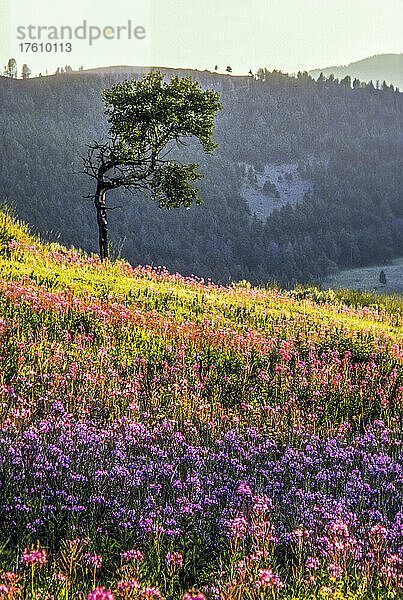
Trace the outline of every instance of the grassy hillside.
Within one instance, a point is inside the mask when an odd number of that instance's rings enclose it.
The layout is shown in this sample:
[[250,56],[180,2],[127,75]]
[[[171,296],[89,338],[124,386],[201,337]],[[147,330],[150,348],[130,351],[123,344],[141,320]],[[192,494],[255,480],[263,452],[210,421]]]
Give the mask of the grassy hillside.
[[0,590],[6,598],[73,598],[103,586],[89,600],[140,598],[190,598],[310,599],[317,598],[361,599],[398,597],[402,582],[403,546],[402,399],[403,393],[402,302],[352,293],[344,297],[311,289],[285,292],[242,285],[226,287],[148,267],[133,267],[122,261],[101,264],[97,257],[32,238],[25,226],[0,213],[0,511]]

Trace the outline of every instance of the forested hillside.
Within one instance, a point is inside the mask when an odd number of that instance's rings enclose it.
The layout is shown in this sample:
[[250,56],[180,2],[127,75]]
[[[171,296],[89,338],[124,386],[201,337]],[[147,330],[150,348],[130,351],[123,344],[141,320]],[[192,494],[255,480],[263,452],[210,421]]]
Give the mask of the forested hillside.
[[384,80],[388,84],[403,89],[403,53],[399,54],[380,54],[365,58],[345,65],[333,66],[310,70],[309,74],[316,79],[322,71],[324,76],[328,77],[332,74],[340,79],[348,75],[353,79],[356,77],[361,80],[367,82],[372,81],[374,86],[382,87]]
[[[219,281],[246,279],[256,283],[275,279],[283,284],[317,279],[340,268],[384,262],[403,253],[403,217],[401,161],[402,151],[402,94],[389,89],[379,90],[358,83],[352,88],[349,80],[313,80],[305,73],[295,78],[260,70],[257,77],[233,77],[204,72],[162,69],[170,74],[191,75],[199,80],[203,88],[216,88],[220,93],[224,108],[219,115],[215,133],[218,149],[213,157],[206,157],[192,144],[180,150],[182,156],[200,163],[205,178],[199,186],[205,203],[188,211],[181,209],[167,212],[145,197],[135,197],[116,191],[108,198],[113,207],[122,207],[109,213],[111,235],[115,251],[133,263],[164,265],[171,271],[210,277]],[[124,67],[65,74],[28,80],[0,79],[1,144],[0,149],[0,195],[15,206],[18,216],[30,222],[43,234],[60,234],[60,242],[81,247],[88,251],[97,251],[97,233],[94,207],[82,197],[93,191],[91,180],[79,173],[86,145],[94,139],[101,140],[107,130],[100,93],[103,89],[124,78],[139,78],[144,69]],[[272,208],[259,213],[251,200],[253,191]]]

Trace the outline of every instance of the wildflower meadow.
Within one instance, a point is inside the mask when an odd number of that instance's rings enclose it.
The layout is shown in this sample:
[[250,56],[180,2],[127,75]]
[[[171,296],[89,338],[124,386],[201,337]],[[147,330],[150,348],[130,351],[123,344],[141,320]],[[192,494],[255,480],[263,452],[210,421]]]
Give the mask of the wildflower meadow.
[[33,238],[25,226],[0,213],[0,596],[9,600],[109,600],[146,598],[174,600],[371,599],[403,598],[403,443],[402,420],[403,378],[402,300],[347,292],[324,292],[313,289],[290,292],[241,284],[225,287],[197,278],[168,273],[165,268],[133,267],[123,261],[109,262]]

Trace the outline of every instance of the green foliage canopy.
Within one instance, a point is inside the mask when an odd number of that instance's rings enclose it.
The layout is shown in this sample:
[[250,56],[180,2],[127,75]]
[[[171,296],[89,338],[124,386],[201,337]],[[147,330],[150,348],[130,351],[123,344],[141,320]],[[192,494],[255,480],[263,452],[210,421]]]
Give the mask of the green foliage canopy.
[[102,96],[110,125],[109,133],[110,144],[105,163],[113,170],[109,181],[112,187],[124,186],[130,189],[137,189],[145,186],[152,191],[152,197],[158,199],[160,207],[174,208],[182,205],[189,207],[193,201],[200,202],[197,189],[193,184],[203,176],[195,170],[199,167],[195,163],[184,165],[172,159],[165,159],[172,149],[173,144],[182,144],[184,138],[194,137],[198,139],[205,153],[211,155],[216,147],[212,139],[215,115],[222,107],[219,101],[219,94],[213,90],[202,91],[198,82],[192,81],[190,77],[184,78],[173,77],[168,83],[164,81],[164,75],[158,72],[150,72],[140,81],[135,80],[119,82],[103,92]]

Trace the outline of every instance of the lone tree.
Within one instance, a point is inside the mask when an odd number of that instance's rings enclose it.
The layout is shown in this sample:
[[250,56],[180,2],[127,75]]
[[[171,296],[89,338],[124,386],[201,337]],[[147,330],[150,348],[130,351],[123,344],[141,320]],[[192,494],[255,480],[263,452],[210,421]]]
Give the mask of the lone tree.
[[382,285],[386,285],[387,284],[387,280],[386,275],[384,271],[385,270],[381,270],[379,277],[379,280]]
[[139,81],[124,81],[104,90],[102,96],[110,126],[106,143],[94,142],[88,146],[88,153],[84,160],[84,172],[95,180],[96,192],[86,197],[93,199],[97,215],[100,255],[102,260],[109,257],[106,195],[108,191],[123,187],[132,192],[151,191],[151,198],[159,200],[159,207],[174,208],[181,206],[190,207],[193,201],[201,203],[195,182],[204,177],[196,171],[198,164],[183,164],[167,157],[171,150],[189,137],[197,138],[206,154],[212,154],[217,145],[212,140],[215,115],[222,107],[219,101],[219,94],[213,90],[202,91],[198,82],[193,82],[190,77],[180,79],[173,77],[169,83],[164,82],[164,75],[158,72],[150,72]]
[[13,78],[17,78],[17,63],[15,59],[16,58],[10,58],[8,61],[7,65],[5,68],[5,75],[8,77]]
[[27,64],[23,64],[21,74],[22,79],[29,79],[32,73],[30,69]]

